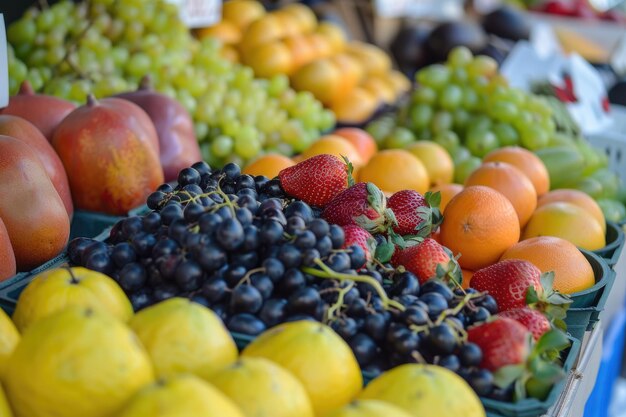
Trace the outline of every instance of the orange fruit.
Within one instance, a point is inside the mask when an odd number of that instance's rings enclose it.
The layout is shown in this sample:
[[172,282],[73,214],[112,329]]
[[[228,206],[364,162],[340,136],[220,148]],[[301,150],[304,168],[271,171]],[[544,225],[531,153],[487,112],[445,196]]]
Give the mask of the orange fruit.
[[476,270],[495,263],[508,248],[518,242],[520,234],[519,221],[513,205],[503,194],[491,188],[484,186],[469,186],[451,199],[444,211],[444,218],[441,228],[441,242],[456,254],[460,253],[459,264],[464,269]]
[[347,124],[360,124],[364,123],[373,116],[378,106],[378,102],[375,96],[363,88],[357,87],[351,91],[335,100],[330,104],[330,108],[335,114],[338,121]]
[[574,204],[567,202],[552,202],[554,203],[544,204],[533,213],[522,234],[522,240],[538,236],[556,236],[567,240],[577,246],[589,250],[596,250],[606,246],[605,234],[600,225],[595,218],[591,218],[588,212],[584,209]]
[[363,81],[360,86],[372,94],[376,98],[379,103],[390,104],[394,102],[396,97],[394,85],[381,76],[377,76],[369,75]]
[[343,30],[338,26],[332,23],[326,22],[320,22],[316,29],[316,33],[320,34],[325,37],[331,46],[334,53],[338,53],[343,50],[346,42],[346,36]]
[[482,185],[490,187],[498,191],[508,198],[513,205],[518,215],[520,227],[524,227],[535,210],[537,203],[537,194],[532,183],[524,173],[512,165],[504,162],[486,162],[472,172],[465,182],[465,186]]
[[454,174],[454,163],[448,151],[440,145],[432,141],[418,140],[406,149],[420,159],[426,168],[430,178],[431,186],[439,184],[452,182]]
[[471,287],[471,279],[475,271],[471,271],[466,269],[462,269],[462,273],[463,279],[461,285],[463,289],[467,289]]
[[606,222],[605,217],[600,207],[595,200],[583,191],[572,189],[558,189],[549,192],[540,197],[537,204],[537,208],[553,202],[568,202],[576,205],[586,210],[601,225],[603,232],[606,232]]
[[294,70],[316,59],[316,53],[308,41],[305,35],[294,35],[283,40],[283,42],[289,49],[291,54]]
[[291,159],[283,155],[277,154],[267,154],[259,157],[252,161],[243,169],[242,173],[254,176],[263,175],[271,179],[272,178],[276,177],[281,170],[295,165],[295,162]]
[[232,0],[227,2],[223,2],[222,9],[222,18],[233,23],[243,30],[252,22],[265,15],[266,11],[262,4],[255,0]]
[[333,135],[340,136],[351,143],[357,150],[363,162],[367,163],[378,150],[377,143],[371,135],[363,129],[347,127],[334,130]]
[[526,149],[519,147],[511,146],[498,149],[491,152],[484,157],[483,162],[503,162],[508,163],[514,166],[524,173],[532,182],[538,197],[548,192],[550,188],[550,180],[548,171],[543,161],[532,152]]
[[270,14],[267,14],[251,22],[244,33],[239,46],[244,54],[253,53],[256,48],[264,44],[277,41],[283,37],[284,33],[283,29],[280,25],[280,21],[277,17]]
[[338,96],[338,91],[342,88],[343,76],[339,68],[329,59],[317,59],[297,69],[291,76],[291,84],[296,91],[310,91],[318,100],[329,106]]
[[585,257],[575,245],[562,238],[547,236],[541,236],[521,241],[504,252],[501,259],[521,259],[530,261],[534,264],[543,272],[554,271],[555,275],[554,288],[561,292],[569,294],[584,290],[594,285],[595,281],[593,269]]
[[340,136],[332,134],[328,134],[321,137],[304,151],[301,155],[304,160],[320,154],[330,154],[342,159],[343,156],[347,157],[350,162],[355,166],[359,166],[362,165],[362,160],[356,148],[347,140]]
[[362,182],[371,182],[378,186],[383,192],[392,193],[407,189],[411,189],[423,194],[428,190],[429,182],[428,172],[420,160],[408,151],[399,149],[391,149],[381,151],[374,155],[365,166],[362,167],[359,172],[358,180]]
[[262,44],[256,47],[243,55],[245,63],[253,69],[256,76],[262,78],[268,78],[280,74],[288,74],[292,71],[293,65],[291,52],[287,46],[280,41],[275,41]]
[[194,32],[198,39],[203,39],[206,37],[218,38],[224,45],[232,45],[240,42],[242,35],[241,31],[237,25],[226,20],[223,20],[211,26],[197,29]]
[[434,193],[439,192],[441,196],[441,200],[439,208],[441,212],[443,212],[450,200],[464,189],[462,185],[454,183],[450,183],[446,184],[442,184],[436,185],[430,188],[430,191]]

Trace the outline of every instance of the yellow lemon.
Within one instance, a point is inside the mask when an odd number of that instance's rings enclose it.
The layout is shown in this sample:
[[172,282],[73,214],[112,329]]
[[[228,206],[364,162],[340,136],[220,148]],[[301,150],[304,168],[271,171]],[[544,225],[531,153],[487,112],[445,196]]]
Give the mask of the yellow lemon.
[[322,415],[351,401],[358,393],[362,386],[362,376],[356,358],[347,343],[326,325],[310,321],[297,321],[279,325],[265,332],[244,349],[242,357],[261,357],[271,360],[289,371],[302,383],[310,398],[316,415]]
[[430,416],[445,417],[486,417],[485,411],[478,397],[471,387],[459,376],[453,372],[442,367],[431,365],[406,364],[402,365],[384,373],[369,383],[358,398],[363,399],[374,399],[386,401],[399,407],[416,417]]
[[68,306],[78,306],[101,310],[124,322],[128,321],[133,313],[132,306],[123,291],[115,281],[106,275],[80,267],[52,269],[37,275],[24,290],[20,296],[13,316],[13,320],[18,329],[22,331],[35,322]]
[[266,359],[249,357],[243,357],[232,365],[217,372],[210,380],[213,385],[237,404],[247,417],[267,416],[278,417],[314,417],[312,405],[307,393],[299,380],[295,378],[292,374],[278,365]]
[[120,413],[116,417],[207,417],[213,416],[226,417],[244,417],[244,415],[231,400],[208,383],[193,375],[180,375],[167,380],[161,380],[146,387],[133,397]]
[[232,338],[217,315],[207,308],[201,305],[182,298],[172,298],[139,311],[128,323],[144,345],[153,363],[158,377],[168,377],[181,373],[191,373],[207,379],[216,371],[233,363],[237,358],[237,348]]
[[5,394],[3,389],[0,386],[0,417],[13,417],[13,414],[11,409],[9,405]]
[[606,246],[606,238],[600,223],[586,210],[572,203],[564,202],[552,202],[544,205],[536,209],[530,218],[522,234],[521,240],[539,236],[550,236],[559,237],[568,241],[581,248],[589,250],[596,250]]
[[326,416],[324,417],[406,417],[410,417],[410,414],[398,407],[386,402],[377,400],[356,400],[351,403],[339,409],[335,410]]
[[423,194],[428,191],[430,183],[430,179],[427,171],[423,163],[414,155],[406,150],[398,149],[389,149],[379,152],[373,156],[366,165],[359,170],[358,180],[361,182],[371,182],[378,186],[383,192],[392,193],[406,189],[411,189]]
[[18,343],[20,339],[20,336],[14,324],[4,311],[0,309],[0,377],[3,373],[7,362],[15,347]]
[[3,380],[8,398],[16,417],[108,417],[117,413],[139,388],[154,381],[154,375],[148,356],[137,338],[125,324],[98,310],[72,306],[38,321],[28,328],[7,363]]
[[429,175],[431,186],[441,184],[451,183],[454,177],[454,164],[450,155],[442,146],[434,142],[422,140],[418,140],[406,149],[421,160]]

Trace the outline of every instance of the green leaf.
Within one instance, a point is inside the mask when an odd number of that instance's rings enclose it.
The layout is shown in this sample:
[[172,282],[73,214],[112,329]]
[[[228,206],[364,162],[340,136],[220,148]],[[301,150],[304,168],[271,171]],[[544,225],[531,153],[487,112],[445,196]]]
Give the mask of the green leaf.
[[379,213],[383,213],[386,206],[384,194],[382,192],[374,183],[368,182],[366,187],[368,194],[368,201],[371,207]]
[[541,274],[540,279],[541,285],[544,291],[552,294],[555,275],[553,271],[549,271]]
[[348,187],[354,186],[355,182],[355,181],[353,177],[354,166],[353,165],[346,156],[342,155],[341,156],[342,158],[346,164],[347,168],[348,180]]
[[526,383],[526,392],[529,397],[535,398],[541,400],[545,400],[555,383],[543,381],[539,378],[531,377]]
[[527,305],[531,305],[535,304],[540,301],[539,300],[539,296],[537,292],[533,286],[532,285],[528,287],[526,295],[526,300],[525,300]]
[[494,384],[501,388],[505,388],[509,386],[518,379],[523,376],[525,369],[524,364],[519,364],[517,365],[510,365],[504,366],[497,370],[494,374]]
[[535,352],[541,354],[549,350],[555,350],[560,351],[566,348],[571,344],[565,333],[557,329],[552,329],[541,336],[537,343],[535,347]]
[[430,191],[428,191],[424,196],[426,201],[430,207],[437,208],[439,208],[441,203],[441,193],[438,191],[434,193]]
[[384,212],[384,216],[386,221],[392,226],[397,226],[398,224],[397,218],[396,218],[395,214],[391,208],[386,208]]
[[398,246],[401,248],[405,248],[406,246],[406,242],[404,238],[396,233],[392,231],[388,234],[389,241]]
[[532,376],[544,382],[552,384],[558,381],[563,378],[565,374],[562,368],[558,365],[547,361],[540,358],[536,358],[530,361],[529,368]]
[[376,247],[375,258],[379,260],[382,264],[388,262],[391,258],[395,250],[395,244],[388,242],[380,244]]

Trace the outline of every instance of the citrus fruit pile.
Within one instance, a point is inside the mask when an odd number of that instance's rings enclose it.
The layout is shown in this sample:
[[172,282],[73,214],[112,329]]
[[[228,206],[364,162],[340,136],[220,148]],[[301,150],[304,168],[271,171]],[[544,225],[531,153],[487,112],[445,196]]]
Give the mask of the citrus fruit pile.
[[[472,172],[482,164],[484,156],[502,147],[519,146],[532,151],[544,162],[549,174],[551,189],[570,188],[584,191],[598,201],[610,221],[620,222],[626,219],[626,185],[622,183],[619,176],[608,168],[608,159],[602,151],[591,146],[584,138],[574,135],[561,126],[554,101],[509,86],[505,78],[499,74],[496,62],[487,56],[473,56],[467,48],[461,47],[451,50],[446,63],[425,67],[416,74],[418,85],[412,94],[410,102],[396,113],[386,115],[370,123],[367,128],[381,148],[409,148],[417,141],[432,141],[445,149],[454,163],[453,180],[457,183],[464,183]],[[446,168],[449,164],[450,157],[437,157],[434,163]]]
[[222,53],[234,60],[241,61],[252,68],[256,76],[267,78],[289,75],[292,86],[299,91],[308,91],[334,112],[341,123],[365,123],[382,104],[394,104],[400,96],[409,90],[410,82],[403,74],[391,68],[391,59],[384,50],[374,45],[346,40],[346,35],[340,27],[330,22],[319,23],[313,11],[304,5],[293,3],[267,13],[260,2],[254,0],[234,0],[223,4],[223,20],[213,26],[196,30],[198,38],[216,37],[223,42]]

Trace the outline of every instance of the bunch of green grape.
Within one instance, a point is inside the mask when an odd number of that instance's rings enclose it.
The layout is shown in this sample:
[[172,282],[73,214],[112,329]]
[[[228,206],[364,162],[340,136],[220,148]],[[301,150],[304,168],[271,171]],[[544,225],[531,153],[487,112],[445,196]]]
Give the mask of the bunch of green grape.
[[79,103],[83,103],[88,93],[101,97],[135,89],[143,75],[151,75],[155,89],[180,101],[193,117],[197,136],[205,159],[213,165],[221,166],[227,162],[243,163],[263,153],[276,152],[288,155],[304,150],[325,130],[332,128],[335,122],[334,114],[326,109],[308,92],[296,92],[289,88],[288,77],[281,75],[267,80],[255,79],[251,68],[230,62],[221,56],[219,42],[213,39],[195,40],[180,18],[178,8],[165,0],[89,0],[78,4],[64,0],[46,9],[31,8],[8,28],[10,91],[16,93],[22,81],[28,80],[36,91],[54,95]]
[[418,84],[408,103],[398,114],[384,117],[370,124],[367,129],[378,141],[382,148],[402,148],[416,140],[432,140],[443,146],[451,155],[455,163],[456,181],[460,183],[467,174],[480,165],[482,157],[491,151],[500,147],[516,145],[535,150],[550,146],[554,142],[556,127],[552,117],[552,109],[542,98],[508,86],[506,80],[499,74],[496,61],[486,56],[474,56],[466,47],[457,47],[451,51],[445,64],[435,64],[424,68],[415,75]]

